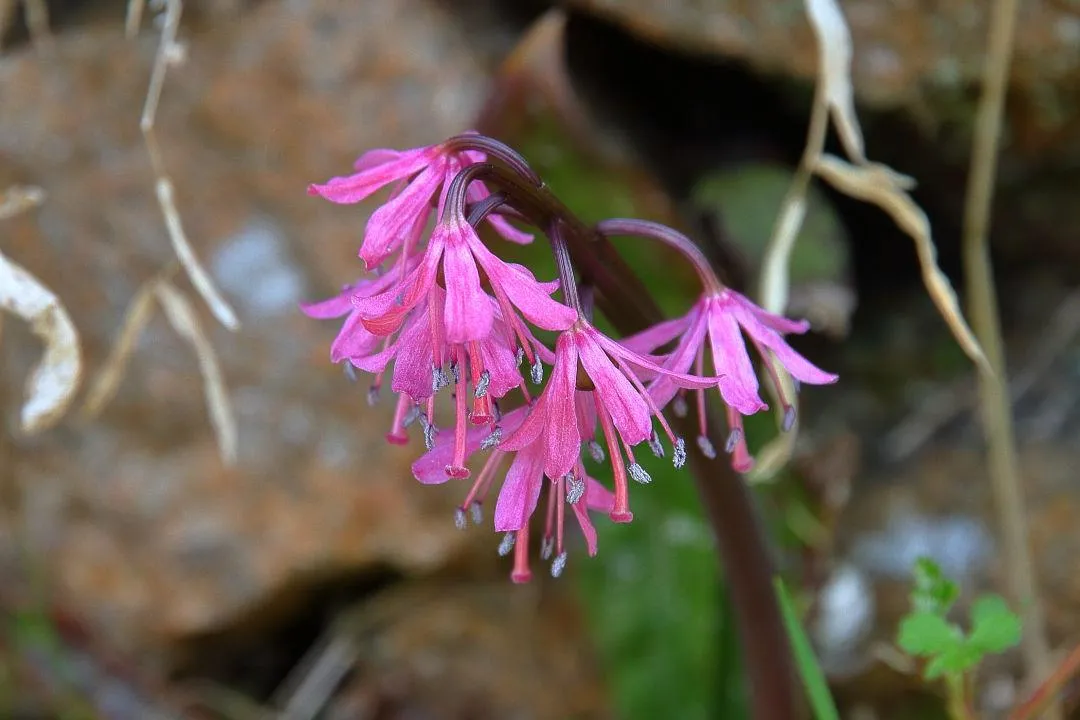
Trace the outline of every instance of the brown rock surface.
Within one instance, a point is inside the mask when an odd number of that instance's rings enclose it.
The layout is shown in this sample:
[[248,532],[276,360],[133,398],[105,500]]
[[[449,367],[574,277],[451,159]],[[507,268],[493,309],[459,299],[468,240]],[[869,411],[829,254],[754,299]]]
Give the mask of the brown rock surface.
[[[116,398],[100,417],[82,425],[71,418],[45,437],[12,438],[2,468],[4,483],[18,491],[18,511],[2,522],[7,568],[30,568],[94,629],[122,647],[218,627],[303,572],[390,566],[407,574],[428,571],[490,535],[456,532],[450,515],[457,489],[421,489],[407,473],[417,447],[394,448],[381,440],[392,413],[388,400],[374,411],[365,407],[365,386],[350,386],[328,359],[328,343],[337,328],[302,317],[295,303],[325,295],[360,270],[355,254],[364,213],[306,197],[305,183],[345,171],[360,150],[373,146],[414,146],[466,128],[480,98],[485,77],[466,36],[438,5],[417,0],[389,3],[262,3],[243,20],[191,38],[187,63],[169,70],[157,128],[188,235],[244,324],[237,335],[216,327],[200,302],[196,304],[221,360],[239,424],[239,463],[227,470],[219,459],[194,355],[158,313],[142,335]],[[120,327],[124,310],[139,286],[172,258],[138,125],[156,39],[150,32],[126,42],[118,25],[59,37],[54,56],[41,57],[29,50],[0,59],[0,183],[39,184],[49,195],[40,210],[3,223],[3,250],[58,291],[82,334],[88,372],[98,372]],[[10,433],[25,372],[40,349],[10,320],[5,326],[0,392]]]

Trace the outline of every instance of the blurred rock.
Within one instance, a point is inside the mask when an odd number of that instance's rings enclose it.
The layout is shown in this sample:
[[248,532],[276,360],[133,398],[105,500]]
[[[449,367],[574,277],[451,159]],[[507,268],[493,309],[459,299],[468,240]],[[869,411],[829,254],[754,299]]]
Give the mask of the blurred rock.
[[602,718],[610,716],[596,673],[596,662],[579,648],[584,622],[566,595],[564,586],[544,588],[538,585],[523,592],[507,583],[488,584],[420,586],[387,592],[349,611],[337,624],[332,639],[349,643],[357,659],[354,674],[327,707],[326,717],[342,720],[361,717],[456,718],[484,719],[559,720],[563,718]]
[[[857,0],[840,3],[854,38],[853,79],[858,99],[875,107],[926,106],[929,116],[942,123],[953,120],[952,111],[972,106],[969,90],[978,84],[986,41],[988,14],[961,0],[936,0],[930,3]],[[576,4],[616,20],[642,36],[666,44],[742,60],[759,69],[809,79],[816,75],[816,43],[801,0],[761,3],[738,0],[683,1],[652,0],[575,0]],[[1023,4],[1018,20],[1013,75],[1018,104],[1013,119],[1026,122],[1019,135],[1035,133],[1046,139],[1069,126],[1074,134],[1077,129],[1077,82],[1080,77],[1080,10],[1073,3],[1048,1]]]
[[[367,147],[422,145],[467,127],[481,98],[486,68],[472,55],[470,38],[439,5],[417,0],[389,3],[265,2],[236,24],[223,24],[190,39],[187,63],[169,70],[156,128],[186,230],[201,257],[242,317],[237,335],[216,327],[200,302],[196,303],[222,364],[239,423],[239,464],[227,470],[219,459],[194,355],[158,313],[142,334],[118,395],[101,417],[82,425],[71,418],[48,436],[12,439],[3,462],[4,483],[18,491],[17,506],[1,523],[6,568],[28,569],[95,631],[123,648],[220,627],[304,573],[344,573],[385,567],[407,574],[429,572],[481,542],[491,552],[492,535],[457,532],[450,513],[459,488],[421,489],[407,473],[418,446],[391,448],[382,439],[392,413],[388,398],[376,411],[365,407],[366,386],[351,386],[328,360],[328,344],[337,327],[304,318],[295,303],[327,295],[361,270],[355,255],[365,213],[306,197],[306,183],[348,171],[355,156]],[[151,32],[127,42],[116,27],[59,36],[54,57],[25,52],[0,58],[0,183],[34,183],[49,193],[43,208],[4,224],[4,250],[59,292],[82,335],[89,373],[100,370],[136,289],[172,259],[138,123],[156,42]],[[9,434],[26,369],[39,351],[26,331],[9,321],[5,326],[0,392]]]

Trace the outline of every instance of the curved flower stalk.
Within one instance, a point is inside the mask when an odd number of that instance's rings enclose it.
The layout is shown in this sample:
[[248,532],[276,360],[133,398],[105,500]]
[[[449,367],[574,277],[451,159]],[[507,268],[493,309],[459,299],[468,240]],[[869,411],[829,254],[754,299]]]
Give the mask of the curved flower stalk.
[[[356,203],[391,185],[390,199],[370,217],[359,254],[370,274],[330,299],[303,307],[312,318],[346,318],[331,348],[331,359],[375,376],[368,400],[376,403],[387,372],[397,400],[388,441],[405,444],[409,427],[419,425],[427,451],[413,464],[413,475],[424,484],[470,479],[470,486],[454,517],[459,528],[483,522],[483,505],[495,494],[494,529],[503,535],[499,553],[514,554],[512,580],[530,580],[530,528],[542,496],[547,496],[539,553],[558,577],[567,564],[566,509],[571,509],[590,555],[597,553],[597,534],[590,511],[618,523],[631,522],[629,479],[644,485],[652,480],[635,454],[642,444],[680,468],[687,459],[686,443],[670,427],[664,408],[685,414],[687,393],[695,396],[699,419],[698,452],[715,457],[705,424],[705,392],[716,388],[728,409],[728,449],[736,470],[747,471],[751,462],[740,418],[766,408],[743,334],[760,353],[771,352],[804,384],[822,384],[837,380],[799,356],[783,339],[783,334],[805,332],[808,325],[767,313],[721,284],[695,245],[671,229],[642,221],[611,219],[590,230],[573,217],[515,152],[492,139],[470,132],[436,145],[406,151],[376,150],[361,155],[353,174],[308,189],[336,203]],[[662,322],[631,337],[613,338],[598,330],[578,293],[578,276],[569,252],[568,234],[637,235],[675,247],[696,267],[702,283],[702,296],[684,317]],[[540,281],[526,268],[502,261],[497,248],[483,243],[476,228],[485,221],[503,241],[526,242],[534,237],[509,221],[529,223],[549,240],[559,271],[558,280]],[[610,463],[614,483],[610,490],[589,474],[586,463]],[[447,412],[452,405],[453,427],[440,428],[435,414]],[[536,329],[557,333],[551,348],[537,339]],[[704,372],[707,352],[713,374]]]

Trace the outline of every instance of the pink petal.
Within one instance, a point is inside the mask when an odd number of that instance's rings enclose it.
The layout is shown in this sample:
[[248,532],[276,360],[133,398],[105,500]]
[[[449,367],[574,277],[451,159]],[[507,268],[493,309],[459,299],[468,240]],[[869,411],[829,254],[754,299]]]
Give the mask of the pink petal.
[[345,316],[353,310],[351,299],[353,292],[350,288],[336,296],[320,301],[299,304],[301,309],[308,317],[318,319],[330,319]]
[[[400,161],[403,155],[407,154],[409,151],[404,152],[392,149],[382,148],[377,148],[366,151],[360,155],[354,163],[353,168],[357,171],[364,171],[371,170],[379,166],[394,162]],[[412,152],[422,152],[424,149],[410,151]]]
[[589,516],[584,502],[579,502],[572,505],[573,512],[582,531],[586,544],[589,556],[596,556],[598,549],[597,534]]
[[374,334],[382,336],[389,335],[399,328],[406,315],[423,300],[432,289],[444,247],[441,237],[434,232],[421,262],[399,285],[379,294],[367,297],[357,295],[353,296],[353,304],[362,317],[365,327]]
[[402,192],[378,208],[368,220],[359,254],[368,269],[376,267],[403,244],[405,239],[418,224],[426,223],[431,211],[430,201],[442,180],[437,167],[428,167],[406,186]]
[[769,312],[758,306],[744,296],[732,290],[726,290],[730,302],[752,317],[761,324],[780,333],[802,334],[808,331],[811,324],[805,320],[797,321]]
[[[387,184],[410,176],[419,171],[430,163],[424,148],[401,153],[393,160],[376,164],[364,163],[363,169],[351,175],[335,177],[323,184],[311,184],[308,188],[308,195],[318,195],[338,204],[350,204],[360,202]],[[361,156],[357,163],[363,161],[365,156]]]
[[582,365],[594,384],[598,401],[612,418],[614,424],[625,442],[632,446],[649,438],[652,432],[651,416],[647,402],[598,345],[586,332],[575,332],[574,336]]
[[491,334],[488,339],[480,343],[481,358],[485,368],[490,373],[490,381],[488,391],[494,398],[499,398],[520,385],[521,378],[516,359],[516,355],[505,340],[505,332],[497,331]]
[[494,317],[490,300],[481,287],[478,269],[466,241],[460,235],[464,228],[452,221],[446,232],[446,246],[443,262],[446,299],[444,318],[447,340],[452,343],[460,343],[483,340],[490,334]]
[[497,233],[503,238],[509,241],[517,244],[524,245],[531,243],[534,238],[533,234],[521,230],[512,225],[509,220],[495,212],[487,216],[487,221]]
[[494,525],[497,532],[515,531],[525,527],[536,507],[542,486],[543,451],[538,442],[517,453],[507,473],[496,503]]
[[661,322],[633,335],[619,339],[619,343],[625,347],[637,353],[651,353],[670,342],[681,335],[689,325],[691,321],[692,310],[690,314],[676,319]]
[[417,318],[404,328],[397,342],[398,349],[391,386],[393,392],[406,394],[416,402],[429,398],[433,391],[432,382],[433,357],[429,317],[426,312],[418,312]]
[[564,333],[557,339],[555,364],[544,392],[546,417],[545,440],[546,445],[545,472],[549,478],[557,479],[572,471],[580,457],[581,439],[575,419],[576,415],[575,400],[578,359],[577,348],[571,333]]
[[592,392],[576,390],[575,406],[576,418],[578,425],[578,431],[583,441],[593,440],[595,436],[595,431],[598,420],[594,396]]
[[804,383],[814,385],[831,384],[837,380],[838,376],[819,369],[794,350],[779,334],[760,322],[755,315],[737,306],[733,311],[734,316],[754,342],[773,351],[790,374]]
[[743,415],[753,414],[767,407],[758,394],[759,382],[745,346],[745,342],[735,318],[729,313],[720,311],[718,306],[714,304],[708,315],[708,329],[714,367],[717,374],[722,376],[719,381],[719,388],[725,403]]
[[[694,361],[704,342],[707,328],[707,322],[705,316],[700,313],[692,313],[690,317],[690,326],[664,364],[665,368],[672,372],[683,374],[687,373]],[[649,385],[649,394],[658,407],[663,407],[674,398],[680,388],[669,376],[662,374],[657,374],[654,382]]]
[[470,227],[467,231],[470,248],[476,260],[483,268],[493,286],[497,286],[502,290],[513,305],[532,323],[544,329],[555,331],[566,330],[578,320],[576,311],[552,299],[536,281],[530,280],[495,256],[486,248]]
[[642,368],[667,377],[673,382],[680,387],[691,389],[707,389],[715,386],[717,378],[702,377],[671,371],[651,360],[647,356],[634,352],[617,342],[609,338],[591,326],[586,326],[585,330],[596,343],[610,355],[619,359],[631,366]]
[[606,487],[591,477],[587,477],[586,493],[583,499],[588,509],[606,513],[610,513],[614,507],[615,499],[615,495]]
[[355,355],[349,356],[350,362],[356,367],[366,372],[375,374],[383,372],[391,360],[393,360],[398,351],[400,337],[381,351],[364,355]]
[[371,354],[378,346],[382,339],[369,332],[363,325],[358,313],[352,312],[346,320],[331,345],[331,361],[337,363],[342,360]]

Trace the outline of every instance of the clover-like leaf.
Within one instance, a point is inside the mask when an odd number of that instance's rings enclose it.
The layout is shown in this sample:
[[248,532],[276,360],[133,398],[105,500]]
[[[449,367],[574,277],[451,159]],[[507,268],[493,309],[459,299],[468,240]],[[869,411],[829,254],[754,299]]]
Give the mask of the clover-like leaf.
[[968,640],[969,644],[978,649],[985,654],[1002,652],[1018,644],[1021,637],[1022,624],[1018,616],[1010,610],[1004,599],[997,595],[985,595],[978,598],[971,607],[972,629]]
[[933,559],[924,556],[917,559],[913,570],[914,578],[914,586],[911,597],[912,604],[915,611],[927,611],[944,616],[955,602],[959,594],[959,589],[956,583],[945,576],[941,568]]
[[901,620],[896,643],[908,654],[918,656],[929,656],[944,653],[962,644],[964,639],[960,629],[946,620],[940,615],[930,611],[916,610]]
[[977,666],[984,656],[982,650],[972,645],[966,639],[961,639],[957,644],[934,657],[924,670],[924,677],[929,681],[945,675],[960,675]]

